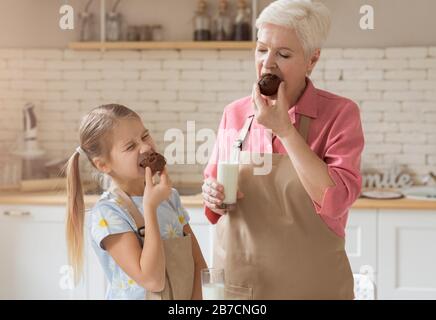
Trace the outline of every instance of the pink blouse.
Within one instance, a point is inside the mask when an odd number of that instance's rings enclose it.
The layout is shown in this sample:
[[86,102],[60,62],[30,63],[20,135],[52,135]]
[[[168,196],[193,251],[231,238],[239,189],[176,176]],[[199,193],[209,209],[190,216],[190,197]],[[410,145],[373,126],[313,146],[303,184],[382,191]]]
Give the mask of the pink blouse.
[[[301,115],[309,116],[311,120],[308,136],[308,143],[310,147],[328,166],[328,173],[336,185],[325,189],[322,202],[318,203],[312,200],[316,211],[331,230],[341,237],[345,237],[345,229],[349,208],[360,195],[362,178],[360,172],[361,155],[364,145],[364,137],[361,124],[359,108],[352,100],[315,88],[310,79],[306,79],[307,85],[303,94],[295,105],[288,112],[290,121],[298,128]],[[237,133],[242,127],[247,117],[254,114],[251,102],[251,97],[246,97],[229,104],[224,110],[223,116],[218,131],[233,129]],[[253,152],[270,152],[282,154],[286,154],[286,150],[278,138],[268,139],[258,137],[266,134],[265,128],[254,120],[248,137],[244,145],[244,149]],[[216,162],[218,143],[216,143],[212,156],[204,171],[205,178],[210,177],[216,178],[217,172]],[[205,207],[205,213],[211,223],[216,223],[220,216]],[[233,143],[235,136],[226,140],[226,144]],[[220,142],[220,148],[224,147]]]

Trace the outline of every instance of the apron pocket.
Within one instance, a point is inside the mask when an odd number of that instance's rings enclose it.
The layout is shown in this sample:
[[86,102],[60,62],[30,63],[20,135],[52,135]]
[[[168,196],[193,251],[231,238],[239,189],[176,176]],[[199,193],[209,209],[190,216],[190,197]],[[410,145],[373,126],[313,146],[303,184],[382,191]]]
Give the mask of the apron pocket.
[[250,287],[243,287],[234,285],[226,284],[224,290],[224,300],[253,300],[253,289]]

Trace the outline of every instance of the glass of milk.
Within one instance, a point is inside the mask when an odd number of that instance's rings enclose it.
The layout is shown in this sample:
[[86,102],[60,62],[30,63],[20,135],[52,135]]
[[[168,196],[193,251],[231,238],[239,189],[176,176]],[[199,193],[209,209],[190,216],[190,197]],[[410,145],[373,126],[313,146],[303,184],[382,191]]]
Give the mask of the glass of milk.
[[232,204],[236,203],[237,197],[238,181],[239,167],[239,163],[225,162],[219,162],[218,164],[217,181],[222,185],[223,185],[225,197],[223,201],[224,204]]
[[239,151],[235,149],[225,153],[220,154],[217,171],[217,182],[223,185],[225,197],[223,203],[226,204],[232,204],[236,203],[237,199],[238,184],[239,168]]
[[215,268],[207,268],[201,270],[201,274],[202,292],[203,300],[224,300],[224,291],[225,286],[224,279],[224,270]]

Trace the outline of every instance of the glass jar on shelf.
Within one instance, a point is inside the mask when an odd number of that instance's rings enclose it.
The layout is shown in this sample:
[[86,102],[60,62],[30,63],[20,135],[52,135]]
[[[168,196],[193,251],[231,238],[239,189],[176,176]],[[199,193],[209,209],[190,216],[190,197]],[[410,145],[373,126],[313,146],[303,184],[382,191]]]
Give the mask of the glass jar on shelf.
[[107,14],[106,21],[106,37],[107,41],[120,41],[121,39],[121,14],[112,11]]
[[218,6],[218,13],[214,20],[213,24],[214,28],[214,32],[213,39],[217,41],[224,41],[231,40],[232,36],[232,24],[231,19],[228,13],[228,0],[220,0]]
[[93,0],[88,0],[88,1],[83,12],[79,12],[78,14],[79,24],[79,34],[80,32],[79,39],[81,41],[93,41],[95,38],[95,19],[94,14],[89,12],[89,8],[92,3]]
[[138,27],[139,29],[139,41],[148,41],[152,40],[151,27],[148,25],[142,25]]
[[152,40],[155,41],[163,41],[163,29],[162,25],[153,25],[151,26]]
[[235,19],[233,39],[236,41],[248,41],[252,40],[251,29],[252,31],[251,22],[251,11],[247,5],[246,0],[238,0],[238,7],[237,14]]
[[196,13],[194,17],[194,41],[207,41],[211,40],[211,21],[210,17],[207,12],[207,4],[205,0],[199,0]]
[[127,28],[127,32],[126,37],[127,41],[138,41],[139,39],[139,31],[137,26],[133,25],[129,25]]
[[86,11],[78,13],[79,23],[80,26],[79,29],[80,34],[79,39],[81,41],[91,41],[95,40],[95,31],[94,33],[95,25],[95,21],[94,16],[93,14]]
[[121,14],[116,11],[117,8],[121,0],[116,0],[111,10],[106,16],[106,40],[109,41],[120,41],[122,37],[122,18]]

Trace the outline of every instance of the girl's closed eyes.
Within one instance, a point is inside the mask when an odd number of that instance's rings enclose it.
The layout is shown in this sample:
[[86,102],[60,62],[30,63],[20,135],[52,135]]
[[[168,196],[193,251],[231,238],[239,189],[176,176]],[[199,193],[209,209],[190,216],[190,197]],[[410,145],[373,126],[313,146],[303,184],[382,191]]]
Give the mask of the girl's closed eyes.
[[[126,149],[126,151],[130,151],[134,150],[137,146],[138,145],[134,142],[131,142],[127,143],[128,147]],[[142,136],[141,140],[145,142],[146,140],[147,142],[150,137],[148,130],[146,130],[144,134]]]

